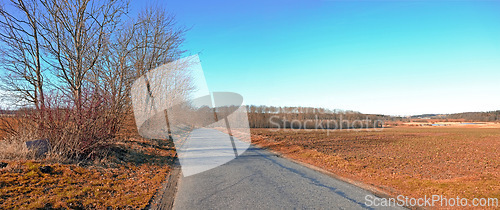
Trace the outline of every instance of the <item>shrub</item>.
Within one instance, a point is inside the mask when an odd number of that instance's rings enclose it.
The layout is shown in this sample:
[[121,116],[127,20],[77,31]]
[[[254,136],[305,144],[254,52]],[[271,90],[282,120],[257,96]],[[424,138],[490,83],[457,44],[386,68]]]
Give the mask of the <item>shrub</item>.
[[105,152],[106,148],[112,143],[117,133],[124,114],[113,109],[108,97],[102,93],[98,92],[94,92],[84,96],[82,101],[81,106],[77,106],[70,100],[66,100],[66,97],[57,95],[50,97],[52,100],[46,102],[44,108],[38,110],[32,109],[26,109],[22,111],[17,111],[15,115],[15,122],[4,123],[5,130],[8,134],[5,141],[2,141],[2,148],[0,152],[4,153],[3,149],[8,151],[0,157],[5,159],[22,158],[33,158],[33,156],[29,156],[24,142],[37,139],[48,139],[50,143],[51,147],[48,154],[49,158],[62,162],[73,160],[82,160],[95,159]]
[[26,146],[25,142],[31,140],[37,136],[35,131],[29,127],[24,127],[16,129],[17,133],[16,135],[8,134],[5,138],[0,141],[0,159],[23,160],[28,159],[32,159],[35,157],[33,151],[29,151]]

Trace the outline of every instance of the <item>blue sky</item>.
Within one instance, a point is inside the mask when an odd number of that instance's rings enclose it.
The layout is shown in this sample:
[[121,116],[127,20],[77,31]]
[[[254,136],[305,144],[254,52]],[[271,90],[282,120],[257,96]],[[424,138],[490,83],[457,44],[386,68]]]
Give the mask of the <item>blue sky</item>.
[[[487,111],[500,109],[500,1],[295,1],[285,0],[219,1],[168,0],[164,2],[157,1],[145,4],[161,4],[176,16],[179,24],[193,27],[186,35],[185,49],[189,50],[188,54],[199,54],[210,91],[232,91],[243,95],[246,104],[286,106],[307,106],[355,110],[364,113],[374,113],[400,115],[431,113],[450,113],[470,111]],[[140,8],[144,2],[133,2],[134,8]]]

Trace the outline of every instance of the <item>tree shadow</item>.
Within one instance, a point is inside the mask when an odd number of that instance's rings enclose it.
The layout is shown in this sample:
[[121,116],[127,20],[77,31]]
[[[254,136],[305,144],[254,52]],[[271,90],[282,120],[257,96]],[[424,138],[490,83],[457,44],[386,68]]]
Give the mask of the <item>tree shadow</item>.
[[169,166],[173,165],[176,158],[176,149],[174,144],[172,140],[164,139],[145,139],[140,137],[137,137],[122,141],[118,144],[113,145],[109,148],[108,159],[118,165],[123,165],[132,164],[136,166],[140,166],[144,164],[149,164],[161,166]]

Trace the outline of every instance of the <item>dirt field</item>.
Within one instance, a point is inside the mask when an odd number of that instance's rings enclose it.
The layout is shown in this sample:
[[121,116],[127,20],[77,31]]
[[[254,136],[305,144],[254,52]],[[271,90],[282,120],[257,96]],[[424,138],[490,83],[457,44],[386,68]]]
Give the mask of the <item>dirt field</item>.
[[252,141],[257,144],[280,152],[291,158],[326,169],[338,175],[373,185],[395,196],[400,195],[410,196],[418,198],[426,196],[437,195],[466,198],[500,198],[500,129],[464,127],[448,127],[404,127],[386,128],[381,131],[332,131],[328,133],[324,130],[292,130],[252,129]]
[[500,128],[500,123],[494,122],[462,122],[464,121],[456,122],[446,122],[434,121],[430,121],[428,122],[406,122],[408,123],[399,122],[400,127],[401,126],[433,126],[435,127],[440,126],[451,127],[470,128]]

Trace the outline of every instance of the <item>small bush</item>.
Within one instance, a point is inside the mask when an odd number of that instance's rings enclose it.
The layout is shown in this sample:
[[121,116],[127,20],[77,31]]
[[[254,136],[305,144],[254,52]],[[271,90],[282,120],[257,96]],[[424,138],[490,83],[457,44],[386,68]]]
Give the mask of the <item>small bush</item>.
[[31,159],[35,158],[35,154],[33,151],[29,151],[26,146],[25,142],[31,140],[37,136],[35,130],[29,128],[31,127],[24,127],[16,129],[18,134],[12,135],[7,135],[7,137],[0,141],[0,159],[22,160]]
[[15,118],[15,122],[10,121],[8,125],[4,124],[8,133],[5,141],[2,141],[1,158],[5,159],[32,158],[34,157],[26,147],[24,142],[37,139],[48,139],[51,146],[47,157],[58,162],[64,162],[72,160],[90,160],[99,157],[113,141],[117,133],[124,114],[113,110],[110,106],[108,98],[101,94],[94,93],[88,97],[85,97],[81,106],[76,106],[70,101],[64,101],[64,97],[50,97],[58,100],[47,101],[46,106],[42,109],[17,111]]

